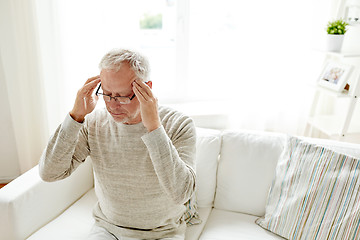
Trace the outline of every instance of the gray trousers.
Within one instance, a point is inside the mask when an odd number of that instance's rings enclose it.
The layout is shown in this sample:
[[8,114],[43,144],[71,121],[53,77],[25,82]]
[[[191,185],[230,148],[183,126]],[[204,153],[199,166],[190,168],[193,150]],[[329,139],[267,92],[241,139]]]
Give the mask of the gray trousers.
[[[117,236],[114,235],[109,232],[104,228],[98,226],[94,224],[87,238],[85,239],[90,240],[144,240],[142,239],[132,238]],[[156,240],[184,240],[186,236],[182,235],[176,235],[176,236],[168,238],[164,238],[158,239]]]

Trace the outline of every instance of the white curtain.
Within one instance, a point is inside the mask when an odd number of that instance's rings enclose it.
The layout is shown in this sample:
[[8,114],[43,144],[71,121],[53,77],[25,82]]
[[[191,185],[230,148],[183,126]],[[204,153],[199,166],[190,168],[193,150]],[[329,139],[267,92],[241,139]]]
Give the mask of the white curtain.
[[2,86],[6,86],[2,91],[2,95],[5,91],[7,98],[3,105],[2,114],[11,114],[1,117],[8,120],[5,124],[12,128],[7,133],[7,135],[1,136],[1,142],[14,139],[13,143],[10,147],[17,152],[11,157],[4,159],[3,152],[1,162],[4,167],[1,171],[9,169],[13,173],[5,172],[1,172],[0,177],[11,176],[22,173],[36,165],[42,152],[48,138],[47,115],[45,109],[45,105],[46,101],[45,97],[44,84],[41,72],[41,61],[39,54],[39,42],[37,25],[35,19],[35,1],[31,0],[0,0],[1,47],[0,52],[1,56],[0,67],[3,71],[1,75]]

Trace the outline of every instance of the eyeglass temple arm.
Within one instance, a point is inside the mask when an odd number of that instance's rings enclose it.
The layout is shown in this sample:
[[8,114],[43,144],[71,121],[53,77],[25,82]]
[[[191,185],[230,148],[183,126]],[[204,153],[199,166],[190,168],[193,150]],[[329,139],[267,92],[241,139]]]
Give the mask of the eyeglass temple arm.
[[95,95],[98,96],[98,93],[100,89],[101,85],[101,84],[100,82],[99,86],[96,91]]

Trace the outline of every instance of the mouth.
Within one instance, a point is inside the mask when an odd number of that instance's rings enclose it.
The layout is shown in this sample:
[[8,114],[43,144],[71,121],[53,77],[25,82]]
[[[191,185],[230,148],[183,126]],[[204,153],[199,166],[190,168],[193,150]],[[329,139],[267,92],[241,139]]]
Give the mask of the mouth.
[[124,115],[126,113],[116,113],[110,112],[111,115],[116,116]]
[[114,113],[116,112],[109,111],[109,108],[108,111],[111,115],[116,116],[124,115],[126,113],[122,112],[120,112]]

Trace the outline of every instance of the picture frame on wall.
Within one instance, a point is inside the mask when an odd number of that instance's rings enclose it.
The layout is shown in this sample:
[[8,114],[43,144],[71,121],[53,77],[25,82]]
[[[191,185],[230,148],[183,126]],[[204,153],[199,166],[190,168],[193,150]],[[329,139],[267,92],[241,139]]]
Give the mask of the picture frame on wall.
[[346,85],[348,79],[351,73],[353,66],[351,65],[346,64],[337,62],[330,61],[325,64],[325,65],[322,71],[318,80],[318,85],[339,92],[343,91]]

